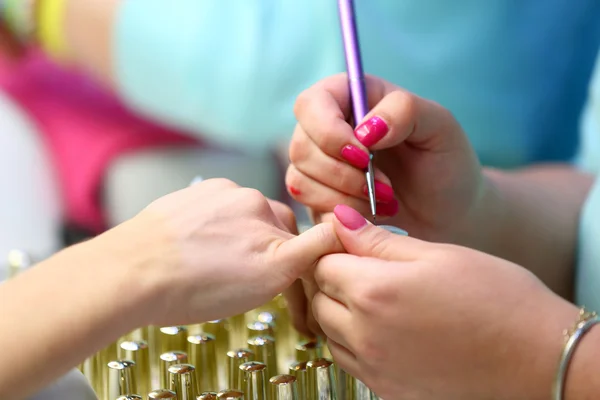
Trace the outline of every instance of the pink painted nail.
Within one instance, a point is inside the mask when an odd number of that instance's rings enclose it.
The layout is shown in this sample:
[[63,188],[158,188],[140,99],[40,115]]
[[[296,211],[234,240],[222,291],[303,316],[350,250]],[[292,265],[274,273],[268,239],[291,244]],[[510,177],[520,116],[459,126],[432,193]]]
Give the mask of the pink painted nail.
[[347,145],[342,148],[341,153],[341,157],[349,163],[355,167],[362,169],[368,168],[367,167],[370,159],[368,154],[364,151],[355,146],[351,145]]
[[364,146],[368,147],[372,146],[382,139],[388,132],[389,130],[388,126],[384,120],[379,117],[374,116],[357,127],[355,131],[355,136]]
[[[384,183],[379,181],[375,181],[375,194],[378,202],[382,202],[385,203],[393,201],[395,198],[395,194],[392,187]],[[363,188],[363,192],[368,198],[368,188],[366,184]]]
[[376,207],[378,215],[392,217],[390,216],[394,216],[398,213],[399,209],[399,204],[398,200],[394,199],[392,201],[384,203],[380,203],[378,202]]
[[351,230],[357,230],[366,225],[367,223],[366,219],[362,215],[352,208],[348,206],[344,205],[337,205],[334,209],[334,213],[338,220],[347,228]]

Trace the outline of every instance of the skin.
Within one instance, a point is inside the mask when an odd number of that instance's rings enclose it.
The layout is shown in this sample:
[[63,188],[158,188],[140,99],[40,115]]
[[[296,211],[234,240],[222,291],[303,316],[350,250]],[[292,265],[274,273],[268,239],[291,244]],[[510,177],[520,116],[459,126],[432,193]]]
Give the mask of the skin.
[[217,179],[203,182],[155,201],[136,217],[96,238],[65,250],[0,286],[0,314],[5,325],[12,328],[0,331],[0,397],[18,399],[31,395],[122,335],[138,327],[150,325],[171,326],[217,319],[247,311],[265,303],[313,267],[321,256],[342,250],[331,224],[322,224],[297,237],[293,214],[287,206],[266,199],[258,191],[239,187],[230,181]]
[[[334,254],[323,257],[317,265],[314,276],[317,289],[312,302],[314,314],[328,338],[331,353],[342,368],[361,379],[381,397],[426,400],[460,400],[468,398],[503,400],[521,398],[545,400],[549,398],[563,344],[562,330],[572,326],[577,317],[577,308],[554,293],[530,272],[510,262],[470,249],[453,245],[432,243],[393,234],[367,223],[355,210],[337,207],[334,222],[336,232],[348,254]],[[582,340],[568,373],[566,399],[585,400],[595,398],[600,391],[600,382],[591,376],[600,366],[600,329],[594,329]],[[363,226],[351,229],[345,226],[350,218],[355,221],[362,219]]]
[[[569,299],[572,294],[572,277],[579,211],[593,181],[592,177],[565,165],[537,166],[513,172],[496,171],[482,168],[460,125],[449,112],[437,104],[410,93],[377,78],[369,77],[367,82],[370,111],[364,121],[376,116],[386,122],[388,130],[384,137],[368,149],[376,152],[376,178],[393,188],[400,210],[391,218],[378,217],[380,221],[406,229],[411,236],[430,241],[465,245],[511,261],[529,269],[554,291]],[[351,110],[345,75],[338,75],[319,82],[299,96],[295,109],[298,122],[290,147],[291,165],[287,171],[286,184],[301,194],[290,191],[290,195],[310,208],[315,221],[324,220],[336,204],[345,204],[354,207],[364,215],[369,215],[368,199],[363,191],[365,180],[362,170],[351,165],[341,157],[341,149],[348,144],[367,151],[347,122]]]

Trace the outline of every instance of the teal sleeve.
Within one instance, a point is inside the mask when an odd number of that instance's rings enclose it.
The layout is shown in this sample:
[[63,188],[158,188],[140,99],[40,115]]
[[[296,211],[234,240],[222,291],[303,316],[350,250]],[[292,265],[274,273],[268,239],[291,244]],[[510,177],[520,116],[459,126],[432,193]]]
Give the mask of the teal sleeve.
[[161,0],[125,0],[121,6],[114,30],[114,70],[119,94],[131,108],[151,118],[192,132],[221,144],[254,151],[267,149],[276,142],[290,136],[294,126],[293,105],[297,94],[323,77],[345,70],[335,1],[312,0],[294,1],[266,0],[180,0],[168,2]]

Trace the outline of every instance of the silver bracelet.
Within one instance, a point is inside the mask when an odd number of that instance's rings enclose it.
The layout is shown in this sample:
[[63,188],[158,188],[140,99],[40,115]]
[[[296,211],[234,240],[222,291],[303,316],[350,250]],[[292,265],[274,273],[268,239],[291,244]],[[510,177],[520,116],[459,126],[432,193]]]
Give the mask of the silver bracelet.
[[600,319],[595,312],[588,312],[581,308],[578,320],[573,328],[564,332],[565,338],[565,345],[560,360],[554,384],[553,393],[553,400],[563,400],[568,370],[574,353],[582,338],[591,328],[600,323]]

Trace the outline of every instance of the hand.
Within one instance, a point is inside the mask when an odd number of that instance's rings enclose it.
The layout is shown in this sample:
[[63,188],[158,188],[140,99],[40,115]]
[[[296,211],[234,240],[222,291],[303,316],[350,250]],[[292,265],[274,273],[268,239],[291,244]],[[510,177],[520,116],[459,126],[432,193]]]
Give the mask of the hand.
[[295,234],[295,219],[290,209],[280,203],[268,200],[256,190],[239,187],[230,181],[218,179],[205,181],[157,200],[133,219],[108,234],[108,241],[123,242],[124,251],[131,253],[131,239],[137,238],[138,246],[133,250],[143,261],[136,284],[147,288],[142,302],[149,317],[148,324],[166,325],[185,324],[217,319],[241,313],[265,303],[292,284],[304,271],[313,266],[322,255],[342,250],[330,224],[322,224],[299,236]]
[[576,318],[577,309],[555,295],[526,270],[503,260],[472,250],[451,245],[432,244],[408,237],[397,236],[367,223],[360,214],[345,205],[334,210],[338,219],[334,224],[339,238],[349,254],[336,254],[323,257],[316,267],[315,279],[319,289],[313,300],[312,307],[316,319],[327,336],[331,353],[340,366],[369,385],[380,397],[389,399],[458,400],[479,398],[494,399],[548,399],[562,345],[562,330],[572,325]]
[[336,204],[346,204],[366,215],[370,215],[364,172],[368,162],[367,148],[375,152],[377,208],[380,218],[395,217],[389,222],[406,230],[414,237],[434,241],[464,243],[465,227],[471,223],[485,187],[477,158],[459,124],[447,110],[432,102],[418,97],[380,79],[367,77],[369,107],[373,109],[354,132],[348,121],[351,113],[346,75],[337,75],[320,82],[300,95],[294,107],[298,122],[288,153],[292,164],[288,169],[286,183],[291,196],[309,207],[318,222],[323,213],[331,212]]

